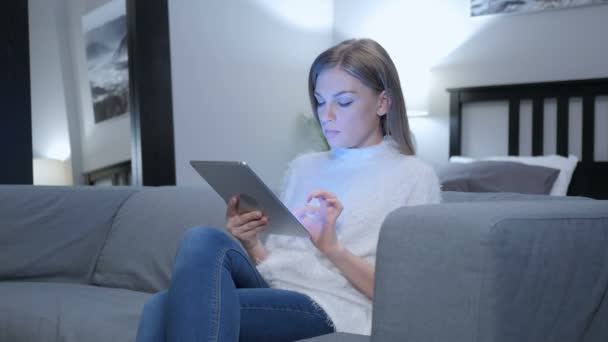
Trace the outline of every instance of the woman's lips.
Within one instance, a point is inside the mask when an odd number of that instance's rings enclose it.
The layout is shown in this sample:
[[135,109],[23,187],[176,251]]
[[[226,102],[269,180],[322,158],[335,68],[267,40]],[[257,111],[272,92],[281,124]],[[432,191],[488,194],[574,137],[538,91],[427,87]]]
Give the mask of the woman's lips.
[[336,136],[336,135],[340,133],[339,131],[335,130],[325,130],[324,133],[325,131],[325,136],[328,138],[332,138]]

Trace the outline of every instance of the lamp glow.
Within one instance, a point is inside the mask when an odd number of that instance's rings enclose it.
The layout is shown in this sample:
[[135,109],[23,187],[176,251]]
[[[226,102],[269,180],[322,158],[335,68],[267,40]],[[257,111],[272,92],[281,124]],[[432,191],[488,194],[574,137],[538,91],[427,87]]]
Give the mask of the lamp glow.
[[63,161],[54,159],[38,158],[33,158],[33,177],[34,185],[52,185],[59,186],[72,185],[73,183],[72,178],[71,165],[70,161]]

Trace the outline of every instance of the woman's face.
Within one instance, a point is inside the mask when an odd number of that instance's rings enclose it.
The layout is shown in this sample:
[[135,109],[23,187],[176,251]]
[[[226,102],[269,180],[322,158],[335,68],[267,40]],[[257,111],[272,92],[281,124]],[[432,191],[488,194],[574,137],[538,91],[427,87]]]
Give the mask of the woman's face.
[[325,135],[330,146],[335,147],[354,148],[374,145],[380,143],[383,138],[380,122],[380,117],[388,112],[389,104],[384,92],[379,94],[365,85],[360,81],[338,67],[334,67],[321,72],[317,78],[315,94],[318,103],[317,113]]

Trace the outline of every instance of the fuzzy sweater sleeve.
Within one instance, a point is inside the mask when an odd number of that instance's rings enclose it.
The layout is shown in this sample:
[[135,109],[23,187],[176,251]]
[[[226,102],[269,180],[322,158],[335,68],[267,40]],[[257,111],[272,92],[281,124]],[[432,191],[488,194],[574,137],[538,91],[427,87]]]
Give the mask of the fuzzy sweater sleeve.
[[406,206],[411,206],[429,204],[436,204],[441,202],[441,188],[439,180],[435,172],[432,167],[425,165],[420,171],[411,193],[406,202]]

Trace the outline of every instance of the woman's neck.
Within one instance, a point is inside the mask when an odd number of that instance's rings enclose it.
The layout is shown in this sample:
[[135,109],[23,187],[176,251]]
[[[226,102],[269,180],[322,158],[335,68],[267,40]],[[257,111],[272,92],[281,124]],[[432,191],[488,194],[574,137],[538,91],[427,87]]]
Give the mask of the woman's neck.
[[332,159],[349,160],[356,162],[383,155],[387,153],[392,154],[398,154],[399,152],[398,147],[391,136],[385,136],[376,144],[360,147],[352,148],[332,147],[329,152]]
[[383,138],[382,134],[374,134],[364,141],[363,143],[356,147],[357,148],[362,148],[371,146],[376,145],[382,143],[383,139]]
[[355,146],[348,148],[363,148],[375,145],[377,145],[383,142],[384,138],[384,136],[379,126],[378,129],[374,130],[374,132],[367,137],[359,144]]

